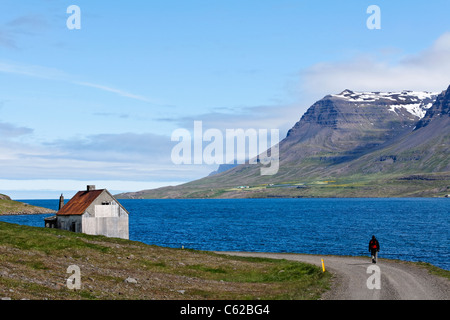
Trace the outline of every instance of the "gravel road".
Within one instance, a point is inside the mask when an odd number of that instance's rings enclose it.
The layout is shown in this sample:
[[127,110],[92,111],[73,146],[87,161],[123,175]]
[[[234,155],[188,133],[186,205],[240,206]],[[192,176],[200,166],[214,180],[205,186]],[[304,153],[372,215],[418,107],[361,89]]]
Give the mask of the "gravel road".
[[367,271],[369,267],[373,266],[369,257],[366,259],[359,257],[335,256],[304,255],[300,254],[266,253],[228,252],[215,252],[221,254],[225,254],[239,256],[260,257],[292,260],[304,262],[320,266],[322,266],[321,258],[324,260],[325,268],[334,275],[334,278],[331,290],[324,294],[322,300],[450,300],[450,281],[441,277],[431,275],[423,268],[409,264],[389,260],[379,259],[377,265],[380,273],[380,289],[375,288],[369,289],[367,283],[369,279],[369,286],[377,284],[374,271]]

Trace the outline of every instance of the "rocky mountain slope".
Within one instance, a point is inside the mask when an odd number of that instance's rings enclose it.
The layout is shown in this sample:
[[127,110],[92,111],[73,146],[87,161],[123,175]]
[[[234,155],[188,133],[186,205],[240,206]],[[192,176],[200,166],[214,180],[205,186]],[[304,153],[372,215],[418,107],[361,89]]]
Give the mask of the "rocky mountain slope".
[[[313,104],[279,144],[280,163],[278,174],[271,176],[261,176],[259,165],[240,165],[224,172],[179,186],[122,195],[118,197],[215,197],[320,196],[441,196],[450,192],[450,124],[449,120],[450,88],[439,93],[406,91],[398,92],[356,92],[345,90],[338,94],[329,95]],[[245,190],[236,190],[236,186],[249,185]]]

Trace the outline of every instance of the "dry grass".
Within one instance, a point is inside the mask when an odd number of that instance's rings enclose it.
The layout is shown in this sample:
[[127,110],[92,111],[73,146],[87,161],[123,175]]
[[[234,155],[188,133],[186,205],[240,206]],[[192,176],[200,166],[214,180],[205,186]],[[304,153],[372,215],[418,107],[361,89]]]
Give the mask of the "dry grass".
[[9,215],[32,214],[55,213],[55,211],[47,208],[43,208],[30,205],[18,201],[14,201],[3,195],[0,195],[0,215]]
[[[0,297],[7,297],[13,299],[49,299],[54,300],[89,299],[111,300],[116,299],[135,300],[140,299],[173,300],[228,299],[318,299],[329,285],[330,275],[311,265],[283,260],[231,257],[200,251],[164,248],[131,241],[79,234],[51,229],[36,228],[0,223]],[[80,290],[69,290],[65,284],[70,275],[66,269],[71,265],[76,265],[80,268],[82,286]]]

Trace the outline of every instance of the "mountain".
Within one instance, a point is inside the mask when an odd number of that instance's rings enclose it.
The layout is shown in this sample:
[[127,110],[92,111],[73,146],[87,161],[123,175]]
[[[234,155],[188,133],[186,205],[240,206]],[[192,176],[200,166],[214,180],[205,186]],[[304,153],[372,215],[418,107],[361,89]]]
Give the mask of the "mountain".
[[[154,197],[158,198],[199,197],[324,197],[441,196],[450,193],[450,124],[449,120],[450,88],[440,93],[407,91],[397,92],[355,92],[347,89],[340,93],[326,96],[312,105],[279,144],[280,163],[278,173],[272,176],[261,176],[260,165],[240,165],[224,172],[175,187],[163,188],[119,195],[119,197]],[[240,189],[235,187],[244,185],[250,188]]]
[[[385,172],[393,173],[410,172],[411,174],[430,173],[450,173],[450,87],[437,97],[432,107],[428,108],[426,113],[406,135],[399,136],[381,149],[364,156],[351,164],[351,170],[359,170],[357,166],[361,166],[367,172]],[[372,161],[378,159],[378,162]]]

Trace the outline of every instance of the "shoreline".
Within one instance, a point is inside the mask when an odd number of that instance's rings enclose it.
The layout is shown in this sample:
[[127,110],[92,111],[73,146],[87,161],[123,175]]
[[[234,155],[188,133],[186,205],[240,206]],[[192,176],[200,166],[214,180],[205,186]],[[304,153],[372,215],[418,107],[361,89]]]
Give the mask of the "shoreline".
[[0,216],[19,216],[24,215],[22,216],[37,215],[55,214],[56,214],[56,211],[53,211],[49,212],[22,212],[4,213],[0,213]]

